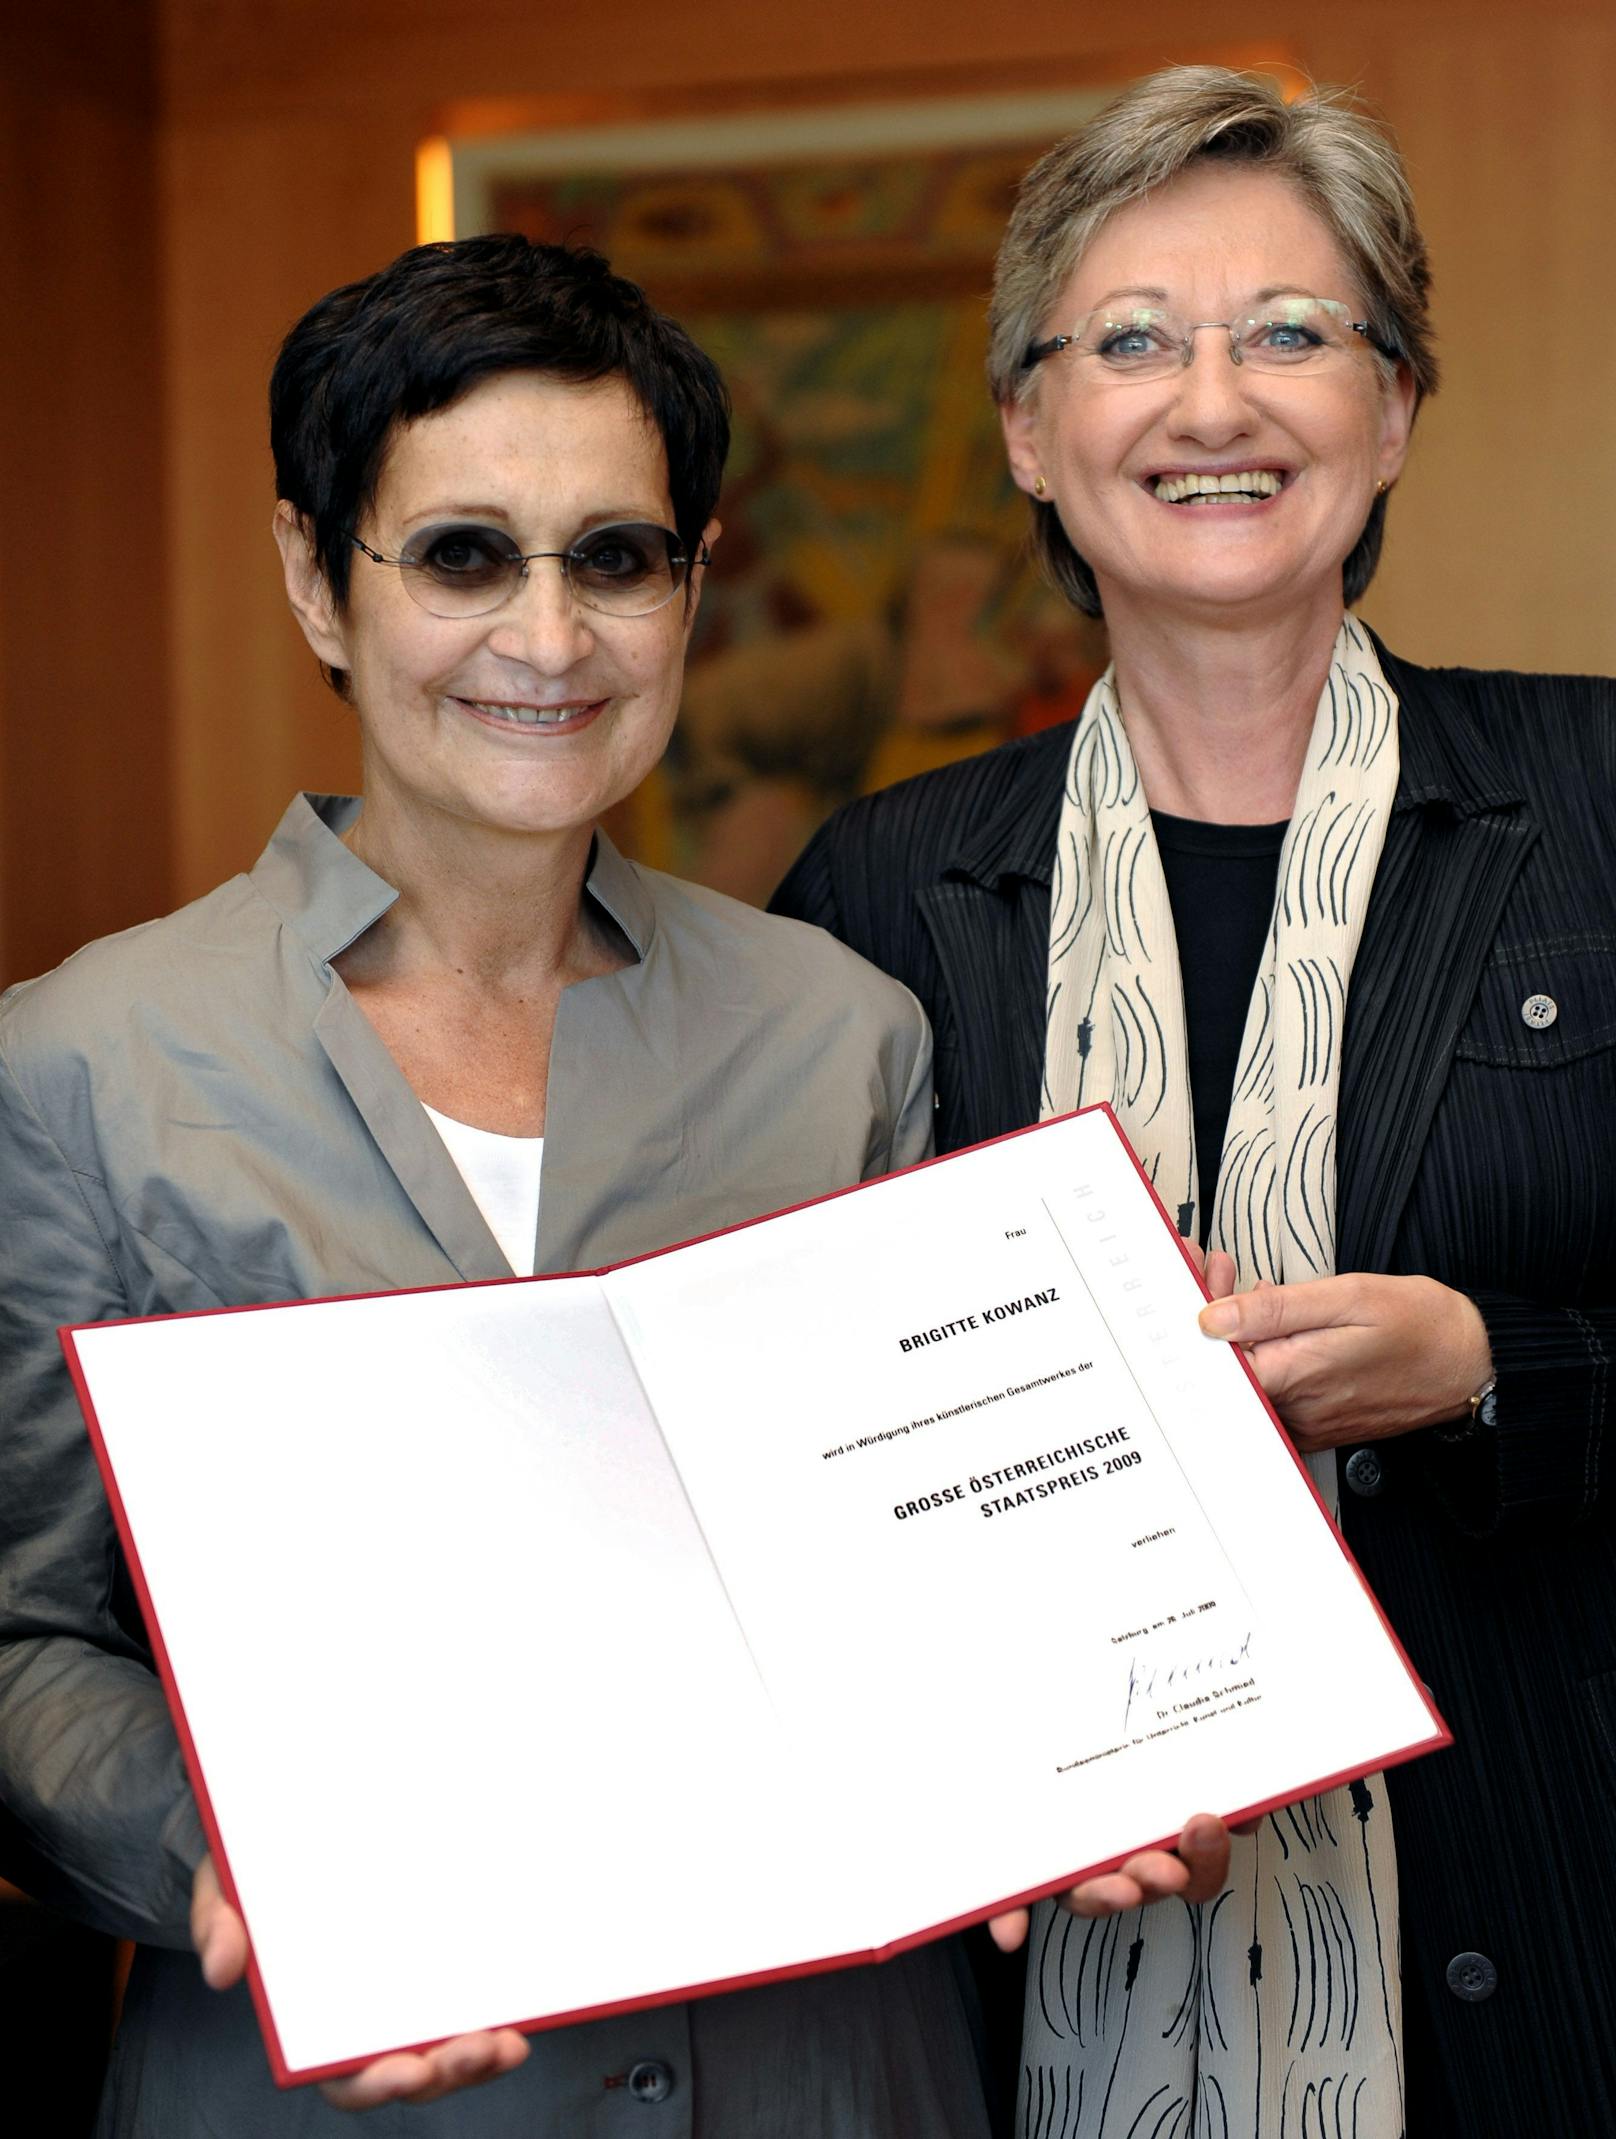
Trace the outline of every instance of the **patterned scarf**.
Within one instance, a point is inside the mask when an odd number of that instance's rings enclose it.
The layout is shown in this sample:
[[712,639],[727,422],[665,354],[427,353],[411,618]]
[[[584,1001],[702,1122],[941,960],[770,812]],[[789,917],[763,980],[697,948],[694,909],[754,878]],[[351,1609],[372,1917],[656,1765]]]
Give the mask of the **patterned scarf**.
[[[1209,1905],[1163,1904],[1109,1921],[1076,1921],[1046,1902],[1035,1913],[1030,1949],[1019,2129],[1024,2139],[1229,2139],[1267,2139],[1313,2131],[1392,2139],[1403,2131],[1396,1865],[1382,1778],[1376,1775],[1269,1816],[1255,1835],[1235,1839],[1229,1887]],[[1279,868],[1274,913],[1245,1023],[1224,1143],[1209,1243],[1234,1255],[1240,1286],[1315,1278],[1335,1271],[1336,1114],[1345,994],[1398,781],[1397,706],[1362,626],[1343,620],[1317,711]],[[1091,692],[1074,737],[1058,833],[1051,911],[1042,1116],[1106,1099],[1184,1235],[1193,1235],[1199,1193],[1182,988],[1171,907],[1142,787],[1110,670]],[[1340,1507],[1334,1451],[1307,1460],[1327,1506]]]

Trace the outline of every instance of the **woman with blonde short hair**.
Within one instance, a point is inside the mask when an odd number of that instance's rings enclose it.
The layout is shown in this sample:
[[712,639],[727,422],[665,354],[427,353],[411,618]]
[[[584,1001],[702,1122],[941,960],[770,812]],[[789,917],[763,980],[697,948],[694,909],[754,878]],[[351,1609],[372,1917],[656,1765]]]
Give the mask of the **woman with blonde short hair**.
[[1241,1342],[1456,1735],[1454,1750],[1273,1815],[1237,1846],[1229,1885],[1213,1903],[1081,1928],[1041,1912],[1030,1939],[1018,2130],[1042,2139],[1309,2134],[1516,2139],[1524,2132],[1616,2131],[1616,1922],[1608,1818],[1616,1772],[1616,1651],[1607,1434],[1616,1302],[1616,690],[1596,680],[1425,670],[1395,658],[1350,611],[1370,583],[1420,403],[1435,387],[1426,253],[1398,152],[1383,129],[1328,91],[1288,103],[1267,79],[1202,66],[1144,79],[1030,171],[1003,244],[994,290],[990,378],[1035,545],[1058,586],[1107,625],[1114,660],[1077,721],[851,805],[817,835],[775,903],[830,928],[914,989],[937,1033],[938,1145],[946,1150],[1094,1100],[1110,1100],[1180,1230],[1209,1248],[1208,1338]]

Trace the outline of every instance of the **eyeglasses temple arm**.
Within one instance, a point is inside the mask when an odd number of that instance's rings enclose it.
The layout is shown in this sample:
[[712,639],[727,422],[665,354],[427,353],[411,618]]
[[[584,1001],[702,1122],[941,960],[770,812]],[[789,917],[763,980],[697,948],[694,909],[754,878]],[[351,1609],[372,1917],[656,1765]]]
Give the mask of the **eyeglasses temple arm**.
[[1041,342],[1036,341],[1028,345],[1022,361],[1022,370],[1029,370],[1048,357],[1061,351],[1072,344],[1073,336],[1060,334]]

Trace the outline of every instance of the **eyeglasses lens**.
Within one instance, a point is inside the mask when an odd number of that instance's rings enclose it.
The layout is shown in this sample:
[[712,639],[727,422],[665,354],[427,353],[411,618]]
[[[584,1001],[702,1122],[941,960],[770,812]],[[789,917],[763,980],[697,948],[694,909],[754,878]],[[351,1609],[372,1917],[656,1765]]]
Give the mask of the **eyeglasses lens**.
[[1336,301],[1304,296],[1284,297],[1227,322],[1194,322],[1148,307],[1096,312],[1082,325],[1076,343],[1081,353],[1098,359],[1103,372],[1120,377],[1153,378],[1169,375],[1195,353],[1198,333],[1220,328],[1232,338],[1232,348],[1241,363],[1268,372],[1306,371],[1328,363],[1351,348],[1354,338],[1346,307]]
[[1234,323],[1236,339],[1243,362],[1264,370],[1281,371],[1315,367],[1345,353],[1353,340],[1346,308],[1334,301],[1309,297],[1284,298]]
[[591,531],[571,548],[566,561],[567,577],[578,601],[606,614],[635,615],[648,613],[666,604],[677,593],[685,578],[685,560],[676,534],[650,523],[623,523]]
[[404,584],[420,607],[441,618],[465,618],[494,612],[515,594],[532,563],[552,560],[561,567],[575,600],[598,613],[625,616],[648,614],[672,600],[684,583],[688,567],[678,536],[653,523],[619,523],[591,530],[567,551],[526,556],[503,529],[468,524],[422,529],[405,547],[399,560]]

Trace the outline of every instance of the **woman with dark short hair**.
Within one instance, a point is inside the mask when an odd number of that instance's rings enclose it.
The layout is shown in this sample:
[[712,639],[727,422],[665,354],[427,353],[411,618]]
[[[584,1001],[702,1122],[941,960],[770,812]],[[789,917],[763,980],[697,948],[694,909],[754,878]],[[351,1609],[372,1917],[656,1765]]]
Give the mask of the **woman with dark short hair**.
[[[708,358],[595,255],[497,236],[420,249],[316,305],[290,333],[274,373],[275,532],[297,621],[362,733],[364,798],[299,797],[254,869],[177,914],[92,946],[0,1007],[0,1794],[16,1873],[37,1896],[138,1944],[101,2117],[117,2139],[314,2134],[343,2128],[336,2109],[382,2105],[380,2131],[636,2139],[981,2139],[986,2113],[956,1948],[944,1942],[893,1962],[523,2038],[507,2030],[387,2059],[322,2090],[274,2088],[244,1984],[244,1928],[220,1896],[55,1333],[58,1324],[603,1266],[812,1197],[923,1156],[930,1141],[929,1035],[914,1000],[826,936],[626,863],[597,827],[664,751],[709,548],[729,426],[724,388]],[[1217,1883],[1227,1849],[1212,1821],[1181,1859],[1153,1852],[1073,1898],[1091,1911]],[[655,1732],[626,1688],[602,1700],[601,1730]],[[424,1846],[400,1882],[452,1879]],[[432,1686],[400,1731],[433,1729]],[[434,2109],[435,2098],[508,2072],[497,2084]]]
[[1609,1818],[1616,1778],[1616,1626],[1609,1419],[1616,1317],[1616,690],[1603,681],[1423,670],[1395,658],[1348,611],[1368,586],[1419,403],[1435,386],[1425,249],[1398,153],[1382,129],[1324,91],[1288,104],[1265,78],[1187,67],[1142,80],[1030,171],[1002,246],[993,294],[990,378],[1038,553],[1073,602],[1107,621],[1113,660],[1077,722],[851,805],[820,832],[774,902],[835,932],[918,994],[936,1032],[939,1148],[951,1149],[1093,1100],[1109,1100],[1182,1232],[1210,1249],[1207,1336],[1242,1343],[1456,1735],[1455,1749],[1278,1814],[1237,1844],[1230,1886],[1211,1904],[1081,1933],[1044,1914],[1029,1942],[1019,2130],[1039,2137],[1480,2139],[1616,2130],[1616,1921]]

